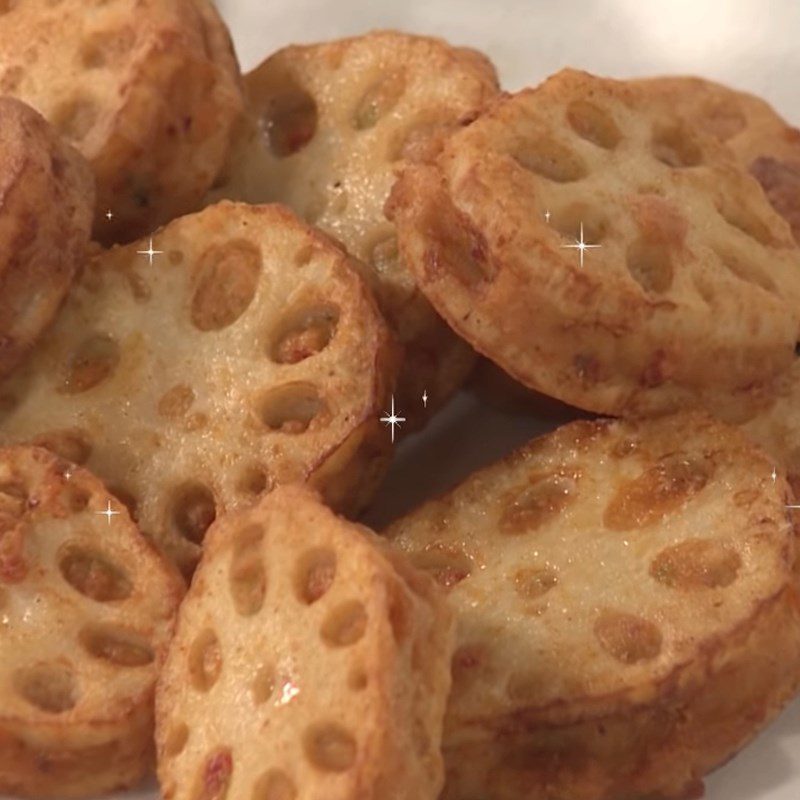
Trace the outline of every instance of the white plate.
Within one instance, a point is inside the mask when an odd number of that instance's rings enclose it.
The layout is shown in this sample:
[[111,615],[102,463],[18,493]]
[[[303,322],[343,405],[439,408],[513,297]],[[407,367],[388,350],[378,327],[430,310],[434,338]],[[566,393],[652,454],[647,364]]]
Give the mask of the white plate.
[[[444,36],[454,42],[485,50],[498,67],[504,86],[511,89],[534,84],[567,64],[616,77],[665,73],[694,73],[764,95],[787,118],[800,124],[800,94],[796,85],[800,70],[800,4],[795,0],[737,0],[736,4],[717,0],[436,0],[217,0],[230,27],[243,67],[247,70],[276,48],[291,43],[310,42],[387,27]],[[421,435],[404,442],[370,521],[378,526],[449,486],[480,465],[485,465],[549,426],[544,420],[502,414],[481,406],[472,395],[463,394]],[[798,800],[800,796],[800,702],[796,702],[751,746],[707,780],[707,800]],[[153,784],[141,790],[115,796],[115,800],[158,800]],[[409,418],[416,409],[398,409]]]

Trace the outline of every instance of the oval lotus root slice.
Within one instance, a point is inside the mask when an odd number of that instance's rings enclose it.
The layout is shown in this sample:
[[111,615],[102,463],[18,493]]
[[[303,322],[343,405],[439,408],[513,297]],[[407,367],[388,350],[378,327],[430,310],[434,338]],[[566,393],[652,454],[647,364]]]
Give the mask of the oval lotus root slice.
[[387,407],[397,363],[394,345],[366,284],[341,248],[279,206],[250,206],[225,202],[172,223],[151,238],[102,253],[89,263],[52,331],[15,378],[0,387],[5,404],[0,431],[0,442],[34,441],[92,468],[129,507],[139,524],[188,574],[196,563],[206,528],[223,511],[245,505],[276,484],[309,479],[336,505],[356,511],[369,497],[387,464],[391,438],[378,419]]
[[564,797],[597,798],[679,796],[751,739],[793,695],[800,679],[800,614],[796,566],[796,536],[786,508],[790,492],[783,474],[773,475],[773,462],[740,432],[696,411],[645,421],[577,421],[532,442],[507,459],[477,473],[447,495],[420,508],[387,529],[389,538],[448,589],[460,631],[453,660],[453,687],[445,722],[444,749],[452,776],[450,798],[482,796],[479,780],[489,781],[491,797]]
[[417,289],[414,280],[399,258],[395,231],[382,212],[397,170],[405,162],[429,158],[440,145],[443,136],[498,92],[496,73],[487,58],[475,51],[452,46],[438,39],[385,31],[320,44],[287,47],[275,53],[244,78],[254,125],[234,156],[231,180],[221,193],[251,202],[280,201],[290,206],[304,218],[341,240],[352,253],[364,262],[383,310],[407,353],[398,388],[398,408],[420,410],[407,421],[412,427],[425,418],[420,395],[427,393],[429,413],[442,406],[465,379],[475,359],[471,349],[448,328]]
[[54,317],[86,252],[89,241],[94,199],[93,183],[89,167],[77,152],[63,141],[37,112],[14,98],[0,97],[0,379],[9,373],[20,361]]
[[495,101],[477,120],[449,138],[435,164],[408,166],[395,188],[387,208],[397,226],[401,253],[422,290],[458,333],[520,381],[535,389],[589,411],[629,415],[706,404],[731,421],[738,421],[771,390],[771,381],[790,364],[797,331],[800,256],[785,220],[775,213],[758,185],[716,141],[653,107],[642,88],[566,69],[539,86]]
[[296,798],[434,800],[442,789],[443,771],[439,746],[446,698],[450,685],[449,662],[452,652],[453,622],[440,589],[368,530],[338,518],[306,487],[279,487],[250,510],[226,516],[215,524],[179,617],[178,627],[157,690],[157,742],[159,779],[165,800],[193,800],[199,797]]
[[790,225],[796,242],[800,243],[800,131],[787,123],[765,100],[748,93],[734,90],[723,85],[695,77],[664,77],[641,80],[637,83],[646,90],[650,99],[672,113],[685,117],[689,122],[726,145],[744,168],[748,170],[758,181],[774,208]]
[[210,0],[51,0],[15,0],[0,16],[0,92],[17,96],[40,111],[90,162],[98,184],[93,237],[105,243],[133,240],[175,217],[197,209],[205,193],[220,174],[228,156],[234,127],[240,122],[244,105],[240,75],[227,30]]
[[135,785],[153,765],[153,697],[157,671],[163,662],[184,586],[178,573],[139,532],[125,508],[92,474],[37,447],[0,448],[0,720],[0,793],[28,797],[88,797]]

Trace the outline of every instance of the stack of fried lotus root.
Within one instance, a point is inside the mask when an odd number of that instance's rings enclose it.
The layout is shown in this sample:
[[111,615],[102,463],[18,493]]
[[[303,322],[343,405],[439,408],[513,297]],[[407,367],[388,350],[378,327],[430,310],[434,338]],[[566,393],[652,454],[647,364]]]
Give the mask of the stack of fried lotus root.
[[[392,32],[282,49],[242,78],[225,26],[208,0],[15,0],[0,10],[0,260],[0,795],[82,797],[134,786],[155,764],[165,800],[436,800],[606,800],[697,795],[704,776],[743,747],[794,696],[800,681],[800,602],[791,483],[800,484],[800,423],[795,352],[800,314],[800,136],[759,99],[690,77],[620,82],[567,70],[516,94],[502,94],[488,58],[440,40]],[[419,428],[460,388],[477,351],[529,390],[610,419],[573,422],[535,441],[376,534],[352,520],[368,507],[391,459],[391,441],[379,418],[394,400]]]

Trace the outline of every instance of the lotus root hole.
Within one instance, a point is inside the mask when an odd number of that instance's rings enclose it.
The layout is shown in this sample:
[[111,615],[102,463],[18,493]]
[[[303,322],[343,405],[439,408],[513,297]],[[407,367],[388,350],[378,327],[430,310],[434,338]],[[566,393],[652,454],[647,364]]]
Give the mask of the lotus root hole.
[[203,484],[196,482],[189,482],[177,488],[173,494],[170,516],[173,527],[182,537],[198,545],[202,544],[206,531],[214,521],[216,517],[216,507],[214,497],[210,489]]
[[113,484],[108,487],[110,493],[114,495],[122,505],[124,505],[133,520],[137,520],[138,516],[138,502],[135,495],[127,488]]
[[89,36],[83,44],[80,51],[82,64],[88,69],[98,69],[117,63],[129,53],[133,47],[136,39],[136,34],[132,27],[127,26],[114,30],[108,30],[98,31]]
[[185,416],[192,406],[195,400],[195,394],[192,388],[185,384],[177,384],[165,392],[158,401],[157,408],[158,414],[163,417],[170,420],[176,420]]
[[513,154],[516,161],[525,169],[553,182],[564,183],[577,181],[586,176],[587,171],[585,166],[578,156],[564,145],[551,138],[545,138],[527,142],[525,147],[519,149]]
[[63,459],[79,465],[84,465],[92,454],[92,446],[87,434],[79,430],[68,430],[53,431],[37,436],[33,441],[34,445],[46,448]]
[[598,244],[604,240],[608,231],[608,224],[606,216],[592,204],[581,202],[577,202],[552,210],[549,225],[571,243],[580,241],[581,231],[583,232],[583,240],[589,245]]
[[653,560],[650,567],[650,575],[658,582],[672,589],[685,590],[697,590],[729,587],[736,579],[742,563],[738,553],[721,543],[713,540],[690,539],[664,549]]
[[405,76],[403,70],[395,70],[382,76],[369,87],[362,96],[357,105],[352,117],[352,125],[357,130],[366,130],[373,127],[387,114],[395,107],[405,91]]
[[391,594],[389,608],[389,620],[395,640],[398,645],[402,644],[408,637],[410,633],[412,624],[410,602],[403,592],[399,588],[395,588]]
[[267,142],[273,154],[279,158],[285,158],[302,150],[313,138],[316,132],[318,120],[317,104],[311,94],[295,81],[290,79],[281,90],[273,94],[267,101],[262,119],[263,128]]
[[270,389],[262,398],[260,404],[260,418],[266,427],[271,430],[287,434],[300,434],[305,432],[315,420],[322,421],[326,415],[326,407],[316,387],[309,383],[297,382]]
[[576,489],[576,481],[571,477],[557,473],[531,474],[528,484],[509,493],[505,503],[499,526],[500,532],[509,535],[519,535],[533,532],[561,513],[572,499]]
[[254,786],[251,800],[297,800],[297,791],[294,783],[287,773],[282,770],[273,768],[259,777]]
[[455,213],[451,224],[447,224],[440,216],[431,220],[433,245],[423,258],[436,270],[446,267],[462,283],[468,288],[476,289],[493,279],[493,268],[488,255],[488,246],[483,234],[473,227],[469,221]]
[[16,691],[27,703],[41,711],[52,714],[64,713],[74,708],[77,702],[77,688],[74,674],[70,667],[64,664],[54,663],[41,663],[34,666],[21,668],[14,673],[13,684]]
[[518,570],[514,576],[514,586],[518,597],[525,601],[537,600],[555,587],[558,582],[558,576],[553,569],[545,567],[538,568],[526,568]]
[[444,588],[448,590],[470,576],[472,571],[472,562],[468,555],[461,548],[450,545],[437,544],[429,546],[423,551],[413,554],[411,560],[416,567],[426,572]]
[[60,104],[53,114],[52,119],[54,127],[67,139],[73,142],[80,142],[85,139],[96,123],[99,115],[99,107],[95,100],[88,96],[77,96]]
[[203,332],[223,330],[237,321],[246,311],[254,299],[261,270],[262,258],[260,250],[247,240],[231,240],[224,244],[211,247],[202,256],[197,271],[197,281],[191,303],[191,321],[196,328]]
[[268,701],[275,691],[276,685],[276,681],[274,669],[268,665],[262,665],[258,670],[251,684],[251,693],[253,701],[256,705],[260,705]]
[[327,548],[318,548],[305,553],[299,561],[296,571],[294,584],[298,598],[304,603],[310,605],[316,602],[327,593],[335,580],[337,565],[337,559],[334,551]]
[[699,166],[703,160],[703,152],[688,130],[680,126],[657,127],[653,133],[652,148],[655,158],[670,167],[677,168],[685,168]]
[[585,100],[576,100],[569,104],[566,113],[568,122],[575,132],[582,138],[604,149],[611,150],[616,148],[622,137],[620,131],[610,113],[595,104]]
[[77,514],[85,511],[89,504],[90,500],[90,496],[89,492],[81,487],[73,485],[67,485],[64,490],[64,494],[65,504],[70,513]]
[[191,683],[198,691],[207,692],[214,686],[220,675],[222,667],[222,653],[218,638],[212,629],[204,629],[195,639],[190,648],[188,659],[188,666]]
[[83,340],[72,354],[66,366],[60,391],[66,394],[79,394],[87,391],[99,385],[105,381],[115,372],[120,360],[120,351],[118,343],[110,336],[97,334]]
[[640,239],[631,244],[628,248],[626,258],[626,263],[629,274],[646,292],[659,294],[668,291],[672,285],[674,277],[674,270],[669,249],[662,244]]
[[330,722],[314,725],[306,731],[303,744],[307,759],[313,766],[321,771],[339,773],[347,771],[354,765],[357,753],[357,748],[355,739],[346,729],[337,723]]
[[237,491],[241,494],[256,497],[263,493],[272,486],[272,482],[265,468],[259,465],[252,465],[243,469],[240,474],[236,485]]
[[625,531],[643,528],[655,523],[678,509],[703,489],[711,478],[712,472],[711,466],[703,460],[686,455],[676,454],[664,458],[637,477],[619,487],[604,513],[604,523],[610,530]]
[[347,681],[350,691],[358,692],[363,691],[368,685],[369,680],[366,672],[362,667],[357,667],[350,671]]
[[334,337],[339,319],[339,309],[331,304],[317,304],[290,311],[278,325],[268,348],[268,354],[273,361],[280,364],[296,364],[323,351]]
[[79,640],[84,649],[92,656],[118,666],[129,667],[139,667],[151,664],[154,659],[154,653],[148,642],[138,634],[106,625],[95,625],[84,628],[79,635]]
[[231,750],[225,747],[219,747],[208,754],[198,775],[191,796],[191,800],[224,800],[229,791],[233,770],[233,760]]
[[59,559],[59,569],[64,580],[79,593],[97,602],[121,601],[130,597],[133,587],[130,579],[124,570],[100,553],[74,544],[65,548]]
[[186,723],[179,722],[173,725],[166,738],[164,747],[165,755],[169,758],[174,758],[180,755],[184,751],[189,738],[189,729]]
[[662,646],[662,636],[660,630],[654,623],[635,615],[606,609],[594,623],[594,633],[602,648],[613,657],[624,664],[629,665],[654,659],[660,654]]
[[263,606],[266,593],[267,580],[262,547],[265,532],[261,526],[252,524],[237,532],[234,543],[229,576],[230,592],[237,612],[243,616],[251,616],[259,612]]
[[321,627],[321,635],[324,642],[333,647],[349,647],[358,642],[365,635],[367,624],[367,613],[363,604],[357,600],[352,600],[340,604],[327,615]]

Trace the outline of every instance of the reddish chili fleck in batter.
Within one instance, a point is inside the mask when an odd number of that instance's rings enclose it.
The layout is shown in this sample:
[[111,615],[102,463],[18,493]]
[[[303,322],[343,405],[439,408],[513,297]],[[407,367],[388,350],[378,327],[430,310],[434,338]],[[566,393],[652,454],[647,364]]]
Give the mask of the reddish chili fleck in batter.
[[202,789],[197,800],[221,800],[226,796],[229,786],[233,767],[231,751],[226,749],[217,751],[207,759],[203,777]]
[[21,581],[26,577],[27,571],[24,555],[22,528],[18,525],[10,528],[5,531],[2,530],[2,519],[0,519],[0,583],[13,583]]

